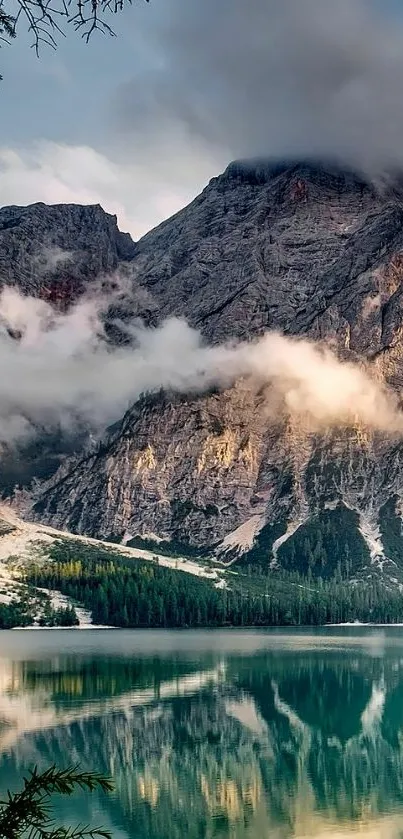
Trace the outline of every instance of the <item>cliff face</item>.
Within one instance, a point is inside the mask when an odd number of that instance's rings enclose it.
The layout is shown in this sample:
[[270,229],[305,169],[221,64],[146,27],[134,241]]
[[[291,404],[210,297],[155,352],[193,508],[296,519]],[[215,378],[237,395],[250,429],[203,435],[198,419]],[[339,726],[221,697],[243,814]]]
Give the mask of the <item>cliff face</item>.
[[[403,381],[402,351],[403,271],[403,183],[397,178],[375,187],[349,172],[308,164],[271,165],[233,163],[221,177],[214,179],[193,203],[135,244],[119,235],[114,221],[98,208],[9,208],[0,214],[0,256],[3,280],[31,289],[27,249],[51,239],[58,247],[84,254],[72,268],[54,269],[58,281],[66,275],[81,283],[102,271],[124,270],[133,288],[133,310],[152,325],[171,315],[183,316],[212,343],[234,338],[248,339],[270,328],[331,343],[342,357],[367,362],[375,376],[400,391]],[[289,416],[274,420],[267,415],[265,395],[240,382],[226,392],[187,397],[164,394],[142,398],[110,432],[96,451],[68,461],[36,497],[33,515],[51,524],[91,535],[130,539],[136,536],[159,537],[195,547],[213,547],[229,560],[254,546],[251,557],[266,564],[277,561],[291,568],[334,569],[339,561],[358,573],[363,563],[393,569],[401,550],[402,447],[399,441],[359,427],[318,433]],[[10,250],[16,253],[17,268],[10,268]],[[13,219],[21,211],[22,218],[14,228]],[[60,234],[49,236],[56,226]]]
[[272,328],[294,334],[303,333],[334,340],[354,352],[371,355],[391,344],[393,331],[393,311],[398,306],[400,281],[403,208],[403,186],[395,181],[394,186],[378,191],[351,174],[313,165],[275,166],[233,163],[220,178],[213,179],[201,195],[188,207],[139,241],[135,265],[136,276],[158,302],[159,315],[182,314],[213,342],[233,337],[246,338]]
[[116,217],[106,214],[99,206],[57,205],[52,207],[39,203],[28,207],[6,207],[0,210],[0,280],[2,285],[16,286],[26,294],[31,294],[53,302],[69,302],[85,290],[87,283],[103,274],[110,274],[115,271],[121,259],[129,259],[134,255],[135,245],[127,234],[123,234],[117,229]]
[[[0,289],[6,287],[17,288],[25,295],[39,297],[61,309],[65,309],[85,291],[89,283],[114,275],[122,264],[129,264],[136,249],[130,237],[118,230],[116,218],[105,213],[100,206],[55,205],[50,207],[39,203],[28,207],[11,206],[0,209]],[[32,480],[47,478],[56,471],[65,456],[80,447],[85,439],[85,432],[68,438],[54,429],[41,428],[38,437],[17,449],[1,446],[0,488],[3,494],[10,495],[15,486],[29,486]]]

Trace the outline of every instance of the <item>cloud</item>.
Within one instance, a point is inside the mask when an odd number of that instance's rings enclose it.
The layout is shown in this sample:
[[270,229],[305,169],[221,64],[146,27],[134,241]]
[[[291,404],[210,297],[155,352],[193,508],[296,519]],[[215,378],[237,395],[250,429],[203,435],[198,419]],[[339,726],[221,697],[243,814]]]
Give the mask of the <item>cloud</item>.
[[5,288],[0,296],[0,441],[9,443],[33,433],[36,425],[63,425],[66,429],[82,422],[99,431],[108,423],[119,419],[127,408],[143,393],[157,391],[161,388],[182,392],[203,392],[215,385],[225,389],[242,376],[254,386],[269,385],[281,414],[308,414],[319,427],[360,422],[371,427],[394,433],[403,431],[403,415],[398,412],[395,398],[358,366],[338,360],[332,352],[306,340],[294,339],[271,331],[253,342],[212,346],[205,345],[199,333],[180,319],[169,319],[153,330],[135,322],[127,327],[132,339],[132,345],[113,347],[105,340],[101,316],[111,299],[87,295],[63,315],[43,301],[20,295],[15,289]]
[[40,141],[30,149],[16,149],[0,147],[0,175],[2,204],[26,204],[42,201],[48,204],[60,203],[101,204],[106,211],[117,215],[120,228],[132,234],[135,239],[178,210],[193,198],[196,184],[200,189],[215,171],[207,158],[200,166],[196,177],[190,166],[186,170],[186,157],[184,153],[182,176],[177,178],[178,172],[163,165],[163,161],[148,159],[134,155],[132,161],[118,162],[88,146],[76,146]]
[[74,257],[73,252],[65,250],[57,246],[49,245],[44,247],[31,259],[37,273],[40,274],[54,273],[58,267],[71,263]]
[[379,167],[403,162],[403,17],[393,0],[291,0],[205,0],[201,3],[196,0],[167,0],[168,6],[159,23],[155,20],[153,37],[159,46],[160,64],[143,77],[121,87],[116,98],[119,126],[134,136],[172,136],[180,130],[216,148],[225,149],[228,157],[269,156],[326,156],[343,158],[360,165]]
[[[12,142],[0,148],[1,203],[59,202],[98,203],[118,215],[120,226],[137,238],[191,200],[233,158],[255,156],[336,156],[364,166],[403,165],[403,14],[395,0],[219,0],[156,0],[127,14],[124,37],[106,46],[114,51],[114,61],[104,66],[96,40],[97,86],[104,94],[94,97],[93,82],[82,63],[88,52],[66,44],[61,53],[73,75],[68,90],[41,88],[39,112],[37,98],[29,95],[22,123],[12,111],[14,101],[26,91],[28,71],[21,74],[20,87],[10,87],[12,72],[3,93],[14,92],[8,104],[11,117],[3,125],[3,136],[22,136],[20,148]],[[40,140],[28,145],[26,108],[31,131],[46,131],[53,137],[69,137],[71,144]],[[34,73],[43,72],[54,58],[44,53]],[[131,67],[133,79],[117,87],[118,78],[127,78]],[[104,126],[101,117],[108,98],[110,106]],[[18,65],[26,67],[22,47]],[[75,138],[85,138],[87,145],[78,145]]]

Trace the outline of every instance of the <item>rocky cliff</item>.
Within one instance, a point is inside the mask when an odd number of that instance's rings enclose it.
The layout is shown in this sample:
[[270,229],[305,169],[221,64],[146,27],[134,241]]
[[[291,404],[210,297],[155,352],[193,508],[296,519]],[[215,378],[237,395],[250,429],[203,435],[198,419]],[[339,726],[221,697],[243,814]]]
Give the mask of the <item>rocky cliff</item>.
[[6,207],[0,210],[0,285],[18,286],[24,293],[35,295],[53,302],[63,301],[70,302],[86,289],[88,282],[103,275],[110,275],[116,270],[121,260],[129,259],[134,255],[136,248],[130,237],[118,230],[116,218],[105,213],[100,206],[57,205],[52,207],[40,203],[27,207]]
[[[403,180],[397,176],[376,184],[336,167],[304,163],[270,164],[256,162],[231,164],[223,175],[212,180],[196,201],[135,244],[117,231],[115,221],[99,208],[59,207],[8,208],[0,213],[0,260],[3,283],[17,283],[32,293],[46,294],[47,284],[32,278],[32,254],[48,246],[77,254],[77,259],[52,266],[53,289],[71,281],[77,294],[85,282],[103,272],[123,271],[132,288],[131,314],[141,315],[147,324],[157,324],[170,315],[183,316],[212,343],[234,338],[248,339],[271,329],[330,343],[342,357],[367,363],[373,375],[399,391],[402,385],[403,233]],[[258,562],[330,575],[343,565],[351,575],[371,566],[398,575],[403,545],[401,533],[403,486],[400,466],[403,456],[401,441],[359,426],[318,432],[292,416],[268,417],[265,394],[242,381],[226,391],[187,396],[164,393],[142,397],[106,435],[96,450],[72,457],[36,495],[32,515],[48,523],[98,537],[162,539],[192,550],[210,548],[229,561],[242,554]]]

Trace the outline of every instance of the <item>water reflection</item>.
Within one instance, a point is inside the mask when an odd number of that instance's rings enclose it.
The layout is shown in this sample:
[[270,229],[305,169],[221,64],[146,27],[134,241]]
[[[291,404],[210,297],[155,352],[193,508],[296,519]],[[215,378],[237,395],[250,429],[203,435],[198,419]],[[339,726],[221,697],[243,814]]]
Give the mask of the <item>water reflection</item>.
[[[346,636],[327,636],[325,645],[297,633],[294,646],[289,633],[282,647],[280,635],[265,635],[266,644],[254,642],[253,651],[229,649],[213,640],[197,649],[197,633],[191,634],[191,647],[186,646],[184,633],[175,652],[173,638],[160,654],[156,649],[123,655],[111,650],[102,653],[80,649],[80,633],[64,633],[70,640],[70,651],[54,654],[48,647],[41,654],[39,642],[36,655],[0,657],[0,786],[13,785],[27,765],[80,762],[83,767],[113,774],[117,789],[108,799],[76,798],[73,808],[75,819],[102,821],[119,836],[153,839],[195,838],[249,839],[321,836],[337,837],[360,836],[394,839],[403,835],[403,634],[398,629],[392,638],[381,636],[382,647],[362,635],[346,644]],[[59,811],[69,820],[73,805],[60,802]]]

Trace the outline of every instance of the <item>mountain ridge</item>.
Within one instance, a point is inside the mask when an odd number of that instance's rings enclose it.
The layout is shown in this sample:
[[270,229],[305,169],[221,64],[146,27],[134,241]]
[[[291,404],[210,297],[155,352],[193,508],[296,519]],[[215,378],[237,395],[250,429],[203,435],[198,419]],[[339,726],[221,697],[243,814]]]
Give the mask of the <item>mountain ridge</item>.
[[[312,573],[320,575],[330,562],[320,531],[326,527],[326,504],[353,510],[359,520],[352,525],[351,545],[363,538],[368,567],[396,562],[401,549],[402,447],[398,440],[360,426],[315,431],[292,415],[267,417],[265,395],[240,380],[234,387],[203,395],[154,394],[140,398],[94,452],[75,458],[36,490],[31,515],[38,520],[87,535],[128,539],[151,534],[182,546],[209,548],[228,560],[254,550],[259,531],[273,527],[273,540],[266,540],[265,564],[274,567],[287,546],[297,551],[301,568],[311,564]],[[99,255],[96,262],[91,262],[94,243],[112,253],[102,223],[90,234],[86,281],[112,259],[113,270],[123,270],[131,291],[126,302],[132,314],[153,327],[172,316],[183,318],[213,345],[227,340],[249,340],[271,329],[331,345],[340,357],[367,366],[373,376],[399,393],[403,382],[401,314],[403,310],[403,191],[400,179],[385,181],[379,188],[360,175],[306,162],[265,164],[233,162],[221,176],[213,179],[192,203],[134,244],[129,259]],[[313,563],[298,542],[299,528],[319,521],[316,537],[309,535]],[[390,538],[379,532],[385,504],[391,505],[388,521],[393,530],[394,550],[389,549]],[[231,535],[246,527],[255,541],[238,545]],[[339,543],[337,561],[344,562],[344,544]],[[68,247],[68,240],[55,238],[51,244]]]

